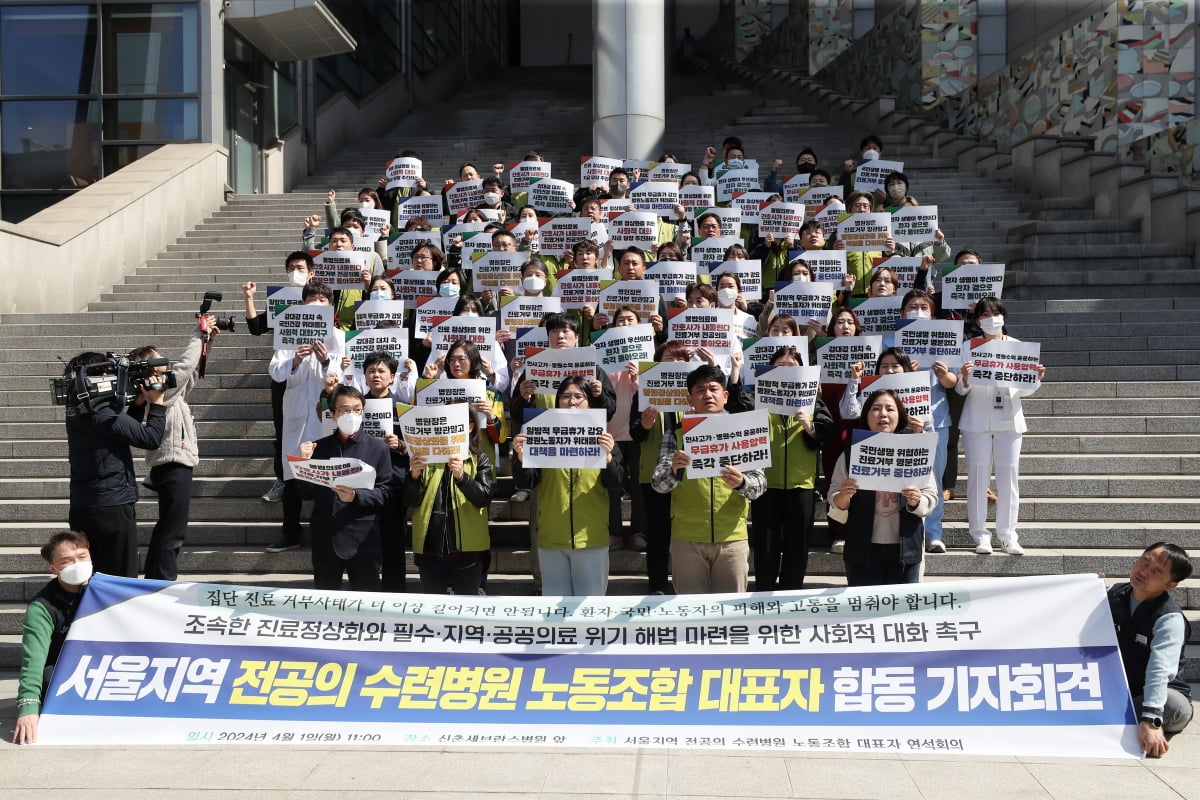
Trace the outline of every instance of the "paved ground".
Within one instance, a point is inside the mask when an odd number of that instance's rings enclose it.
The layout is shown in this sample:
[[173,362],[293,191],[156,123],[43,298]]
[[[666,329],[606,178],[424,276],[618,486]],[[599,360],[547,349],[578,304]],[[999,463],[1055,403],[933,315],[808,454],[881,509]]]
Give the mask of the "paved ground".
[[[1054,798],[1058,800],[1146,800],[1200,798],[1200,725],[1175,738],[1165,759],[1139,761],[993,757],[825,755],[664,750],[579,751],[547,748],[537,749],[376,747],[294,748],[259,747],[65,748],[0,746],[0,797],[66,800],[266,800],[373,797],[395,800],[619,800],[704,800],[810,798],[825,800],[876,798],[887,800],[996,797],[1013,800]],[[12,739],[16,675],[0,672],[0,734],[6,743]]]

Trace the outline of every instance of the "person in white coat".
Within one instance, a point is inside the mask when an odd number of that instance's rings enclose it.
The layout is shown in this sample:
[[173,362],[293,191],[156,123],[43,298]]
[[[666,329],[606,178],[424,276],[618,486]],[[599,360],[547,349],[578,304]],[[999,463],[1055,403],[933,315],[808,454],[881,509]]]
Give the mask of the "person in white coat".
[[[1037,383],[1029,388],[973,386],[971,380],[975,363],[968,360],[961,367],[961,378],[954,390],[966,398],[959,425],[964,445],[968,472],[968,518],[970,534],[976,543],[975,552],[984,555],[992,553],[991,536],[986,527],[989,477],[994,463],[997,496],[996,535],[1004,552],[1014,556],[1023,554],[1017,531],[1019,504],[1019,461],[1023,435],[1027,428],[1022,409],[1021,398],[1037,391],[1046,371],[1042,363],[1036,366]],[[974,321],[986,339],[1019,341],[1005,333],[1006,309],[995,297],[979,300],[974,310]]]
[[[302,442],[319,440],[323,434],[317,409],[327,376],[340,376],[341,359],[335,355],[345,352],[343,332],[335,327],[327,340],[303,345],[294,350],[276,350],[270,362],[269,371],[272,380],[287,383],[283,399],[282,446],[282,464],[285,488],[282,502],[284,515],[281,539],[267,548],[267,552],[280,552],[296,548],[300,543],[300,521],[302,500],[287,455],[299,455],[299,447]],[[332,305],[334,291],[324,284],[311,282],[303,288],[302,303],[308,305]]]

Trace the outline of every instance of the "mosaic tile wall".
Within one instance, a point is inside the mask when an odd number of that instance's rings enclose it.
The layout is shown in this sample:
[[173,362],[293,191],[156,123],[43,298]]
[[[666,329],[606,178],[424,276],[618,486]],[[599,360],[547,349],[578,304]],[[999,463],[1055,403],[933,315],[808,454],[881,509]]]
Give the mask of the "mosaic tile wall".
[[[823,66],[819,76],[840,91],[860,97],[875,97],[881,94],[896,95],[899,107],[912,109],[933,107],[975,85],[977,79],[976,58],[976,0],[910,0],[896,12],[880,22],[866,35],[852,44],[841,56]],[[820,7],[814,2],[810,8],[810,63],[817,46],[815,42],[816,15],[830,12],[830,6],[835,0],[828,0],[828,4]],[[850,8],[837,11],[838,19],[849,18]],[[822,52],[832,53],[831,45]]]
[[836,58],[853,44],[853,0],[810,0],[808,12],[808,52],[809,74],[814,75]]

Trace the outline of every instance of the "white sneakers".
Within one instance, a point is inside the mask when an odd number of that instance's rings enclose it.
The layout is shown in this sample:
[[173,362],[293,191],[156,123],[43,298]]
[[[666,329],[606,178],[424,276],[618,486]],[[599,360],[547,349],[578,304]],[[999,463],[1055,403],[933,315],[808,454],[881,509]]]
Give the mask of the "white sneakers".
[[989,540],[983,540],[977,542],[975,549],[975,554],[989,555],[994,552]]
[[[1024,555],[1024,550],[1018,542],[1014,539],[1009,541],[1001,541],[1000,549],[1005,553],[1012,556],[1019,556]],[[993,554],[993,549],[991,545],[990,538],[976,542],[975,554],[986,555]]]
[[1020,556],[1024,554],[1023,548],[1015,541],[1011,541],[1009,542],[1003,542],[1001,546],[1004,552],[1011,556]]
[[946,553],[946,547],[943,541],[939,539],[940,540],[931,540],[927,543],[926,552],[931,553]]
[[830,552],[834,554],[841,554],[844,552],[844,548],[845,544],[844,540],[834,540],[830,548]]

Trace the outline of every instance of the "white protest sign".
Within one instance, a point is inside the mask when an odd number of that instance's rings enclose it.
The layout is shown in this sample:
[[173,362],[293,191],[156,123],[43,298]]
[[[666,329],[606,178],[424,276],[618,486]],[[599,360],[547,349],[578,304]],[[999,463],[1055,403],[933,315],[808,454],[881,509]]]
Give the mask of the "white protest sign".
[[753,388],[756,377],[755,371],[758,367],[769,365],[772,356],[781,348],[790,347],[795,349],[797,357],[803,366],[808,366],[808,340],[806,336],[771,336],[742,339],[742,349],[744,358],[743,385],[748,390]]
[[375,242],[378,238],[377,234],[373,235],[369,233],[360,236],[352,229],[350,230],[353,235],[353,251],[364,254],[370,260],[375,251],[374,246]]
[[421,160],[410,157],[397,157],[389,162],[385,170],[385,188],[389,190],[399,188],[411,188],[417,186],[417,180],[422,177],[423,167]]
[[810,186],[805,190],[798,192],[798,201],[807,207],[827,205],[830,198],[843,198],[843,188],[839,183],[831,186]]
[[628,307],[636,313],[640,322],[648,322],[650,317],[658,313],[660,300],[656,280],[626,280],[604,281],[597,301],[597,314],[606,314],[612,322],[618,310],[623,307]]
[[837,291],[834,283],[790,281],[776,283],[774,313],[778,315],[786,314],[794,319],[801,330],[807,326],[810,319],[816,319],[823,325],[828,325],[832,310],[832,304]]
[[758,367],[754,385],[755,409],[790,416],[802,411],[812,420],[815,405],[820,389],[820,371],[819,367],[797,366],[778,366],[764,365]]
[[937,206],[903,206],[892,213],[892,221],[893,237],[896,242],[915,243],[934,241],[934,235],[939,226]]
[[295,304],[276,314],[273,342],[274,350],[295,350],[301,345],[322,341],[328,343],[332,335],[334,310],[331,306],[311,304],[307,305]]
[[432,318],[433,325],[430,331],[431,347],[430,360],[434,359],[449,352],[451,345],[458,341],[469,341],[473,343],[481,356],[494,366],[498,365],[495,335],[497,319],[489,316],[480,317],[453,316],[445,319]]
[[823,206],[806,206],[806,211],[814,222],[819,223],[827,239],[832,238],[837,232],[839,218],[844,211],[844,207],[840,205],[831,204]]
[[969,309],[975,301],[988,297],[1002,298],[1004,280],[1005,264],[967,264],[959,266],[948,266],[944,269],[941,280],[942,298],[941,305],[943,309]]
[[744,168],[735,170],[717,171],[717,202],[731,202],[735,193],[755,191],[760,189],[757,169]]
[[397,298],[410,303],[414,303],[420,298],[432,297],[438,294],[436,282],[439,275],[439,271],[410,269],[388,274],[395,286]]
[[354,323],[356,329],[363,330],[377,327],[381,322],[390,321],[395,322],[399,328],[404,324],[404,302],[399,300],[366,300],[356,304]]
[[396,423],[400,428],[400,434],[410,455],[421,455],[429,464],[446,463],[453,457],[465,459],[470,456],[469,443],[470,408],[465,402],[441,406],[424,406],[420,407],[396,404]]
[[276,317],[283,309],[301,303],[303,288],[296,286],[268,286],[266,307],[267,319],[267,327],[273,329],[276,324]]
[[482,205],[483,197],[482,178],[468,181],[460,181],[444,189],[444,194],[448,208],[452,214],[467,210]]
[[699,266],[710,267],[715,264],[719,264],[725,261],[725,254],[730,246],[744,244],[738,236],[721,236],[709,238],[699,238],[694,240],[690,252],[691,260]]
[[677,186],[682,179],[691,169],[690,164],[683,164],[675,162],[653,162],[648,173],[648,177],[650,181],[672,182]]
[[769,416],[764,410],[734,414],[697,414],[684,416],[681,422],[683,433],[683,450],[691,456],[691,461],[685,472],[686,479],[719,478],[724,467],[734,467],[743,473],[748,470],[761,470],[771,466],[771,456],[769,442]]
[[376,471],[372,466],[358,459],[351,458],[331,459],[308,459],[288,454],[287,458],[294,478],[309,483],[328,488],[338,486],[356,489],[360,488],[369,490],[375,487]]
[[[465,241],[471,235],[483,232],[488,226],[488,222],[484,221],[478,222],[467,222],[457,221],[452,224],[441,228],[442,241],[441,248],[444,252],[448,252],[459,236]],[[490,249],[490,233],[488,237],[484,237],[489,241],[486,249]]]
[[606,222],[604,221],[597,221],[590,224],[589,239],[600,248],[610,240]]
[[593,347],[596,352],[597,363],[607,374],[622,371],[629,362],[643,362],[652,358],[655,350],[654,333],[652,326],[648,324],[638,324],[605,329],[593,342]]
[[365,397],[362,430],[371,436],[382,439],[393,433],[394,416],[393,412],[394,406],[394,401],[391,397],[383,398],[377,398]]
[[536,327],[518,329],[515,341],[516,357],[515,359],[518,363],[518,370],[524,364],[526,352],[538,352],[549,348],[548,331],[540,325]]
[[904,162],[880,160],[863,160],[858,163],[855,173],[854,191],[872,192],[877,189],[885,189],[885,177],[892,172],[903,172]]
[[403,328],[379,328],[368,330],[351,330],[345,334],[345,355],[350,358],[354,369],[361,371],[364,359],[370,354],[379,351],[389,353],[402,362],[408,357],[408,331]]
[[866,298],[852,298],[850,302],[851,307],[858,318],[863,331],[873,333],[889,333],[893,331],[900,312],[901,295],[893,295],[888,297]]
[[679,342],[692,349],[707,348],[714,356],[729,356],[734,349],[735,337],[740,343],[741,326],[734,323],[732,310],[713,308],[668,309],[670,339]]
[[783,183],[783,194],[785,202],[804,204],[800,201],[804,191],[808,188],[811,177],[809,173],[801,173],[787,178]]
[[401,228],[411,220],[417,218],[423,218],[429,221],[436,228],[444,218],[442,197],[437,195],[423,195],[405,198],[397,205],[397,223]]
[[435,295],[418,297],[415,302],[416,332],[419,338],[428,335],[433,326],[435,319],[439,320],[452,316],[459,299],[458,297],[443,297]]
[[795,254],[809,264],[813,282],[826,282],[840,286],[847,272],[847,265],[846,250],[805,250]]
[[566,218],[553,218],[540,227],[538,240],[539,244],[539,253],[546,255],[560,256],[569,251],[577,242],[589,239],[592,225],[591,220],[585,217],[570,217]]
[[529,408],[525,412],[525,420],[521,431],[526,437],[520,465],[530,468],[604,469],[608,456],[599,443],[599,438],[607,429],[604,409],[551,409]]
[[850,366],[858,362],[874,365],[877,361],[882,350],[882,336],[868,336],[836,337],[820,337],[816,339],[818,363],[822,371],[821,383],[846,384],[851,376]]
[[845,250],[853,252],[878,251],[885,251],[889,249],[886,240],[891,236],[891,215],[886,213],[858,213],[854,214],[840,214],[837,229],[838,238],[845,244]]
[[962,363],[962,344],[964,332],[964,324],[962,320],[921,320],[899,319],[896,324],[895,345],[905,351],[913,361],[919,362],[921,369],[931,369],[934,362],[941,361],[951,370],[957,372]]
[[326,251],[319,252],[313,259],[313,282],[320,282],[334,289],[363,289],[363,272],[367,265],[367,257],[365,253],[354,251]]
[[743,259],[722,262],[714,265],[710,265],[709,274],[709,283],[716,288],[722,275],[728,274],[737,276],[741,287],[740,292],[747,301],[760,300],[763,294],[762,277],[762,262],[758,259]]
[[679,188],[676,182],[647,181],[634,186],[630,191],[630,200],[639,211],[650,212],[660,217],[670,218],[674,216],[675,206],[679,204]]
[[681,186],[678,193],[680,204],[690,212],[711,208],[715,205],[715,187],[698,185]]
[[551,178],[532,178],[528,188],[528,203],[540,211],[559,213],[572,211],[571,200],[576,188],[570,182]]
[[740,210],[742,224],[760,225],[760,207],[765,204],[774,196],[772,192],[756,191],[735,193],[731,200],[731,206]]
[[416,381],[415,398],[416,406],[442,406],[457,403],[468,403],[473,404],[480,399],[487,400],[486,382],[482,379],[458,379],[442,377],[435,379],[420,378]]
[[[544,179],[551,178],[551,163],[544,161],[522,161],[509,164],[510,190],[517,191],[527,189],[530,184],[531,179],[536,178]],[[535,205],[534,208],[542,208]]]
[[906,434],[898,433],[879,433],[855,429],[849,457],[848,476],[856,481],[859,489],[875,491],[899,492],[908,486],[923,486],[932,473],[937,442],[937,433]]
[[797,235],[800,228],[806,220],[806,213],[804,204],[790,202],[776,202],[768,204],[759,210],[759,235],[764,237],[769,234],[779,239],[783,239],[790,235]]
[[742,214],[739,208],[708,207],[703,209],[694,209],[691,216],[695,222],[696,236],[701,236],[700,221],[705,217],[712,215],[716,217],[720,224],[720,236],[736,239],[740,243],[740,227],[742,223]]
[[923,258],[919,256],[912,257],[892,256],[885,259],[878,264],[875,269],[886,267],[892,270],[896,277],[899,288],[897,293],[903,295],[908,289],[913,288],[917,269],[921,265]]
[[697,282],[697,268],[695,262],[683,261],[659,261],[648,265],[643,276],[657,282],[659,295],[665,301],[670,302],[677,296],[683,296],[688,285]]
[[381,234],[381,229],[385,226],[390,225],[390,212],[382,210],[375,210],[360,210],[365,222],[365,232],[372,241],[377,240]]
[[652,162],[646,160],[642,160],[626,158],[622,160],[622,166],[629,174],[631,180],[634,180],[635,169],[640,173],[639,180],[645,180],[645,176],[649,169]]
[[473,286],[476,292],[487,290],[498,292],[502,289],[519,289],[521,282],[521,271],[529,256],[529,252],[519,251],[488,251],[472,259],[471,264]]
[[1035,389],[1039,383],[1037,367],[1040,362],[1040,343],[1015,341],[1011,339],[997,339],[975,338],[963,344],[963,359],[974,362],[969,386],[976,387],[1005,387],[1019,389]]
[[607,189],[609,182],[610,173],[614,169],[622,166],[622,160],[597,156],[586,156],[581,158],[580,177],[580,187],[587,187],[598,185]]
[[611,215],[607,226],[609,235],[612,240],[614,252],[630,247],[637,247],[645,252],[658,243],[658,215],[648,211],[637,211]]
[[612,280],[612,269],[574,269],[559,272],[557,282],[552,294],[560,298],[563,310],[582,309],[586,304],[595,308],[598,301],[602,281]]
[[432,231],[412,231],[390,235],[387,247],[387,267],[389,271],[395,271],[412,269],[412,252],[417,246],[428,245],[441,248],[442,244],[439,233]]
[[539,326],[546,314],[562,312],[561,299],[557,297],[547,297],[543,296],[531,297],[520,295],[499,297],[499,326],[515,334],[519,329]]
[[686,382],[688,375],[700,364],[689,362],[639,362],[639,413],[651,407],[661,412],[686,412],[690,407],[689,395]]
[[[865,375],[860,379],[859,400],[863,404],[873,391],[890,390],[896,392],[909,417],[919,419],[926,430],[933,430],[932,405],[932,372],[924,370],[919,371],[894,373],[882,375]],[[873,369],[874,364],[866,364],[868,370]]]
[[524,379],[536,383],[536,393],[552,395],[556,394],[559,383],[568,376],[581,376],[590,380],[595,378],[597,373],[597,357],[595,348],[589,346],[573,348],[547,349],[535,352],[535,348],[529,348],[526,353],[524,368]]

